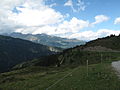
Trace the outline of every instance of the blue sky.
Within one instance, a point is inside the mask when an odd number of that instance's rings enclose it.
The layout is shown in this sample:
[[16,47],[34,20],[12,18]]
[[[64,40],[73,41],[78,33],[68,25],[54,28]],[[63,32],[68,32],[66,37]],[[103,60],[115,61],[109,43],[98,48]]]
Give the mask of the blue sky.
[[[84,1],[86,7],[84,11],[74,12],[72,11],[70,7],[65,7],[64,4],[67,0],[54,0],[54,4],[55,3],[59,4],[54,7],[53,8],[57,11],[59,11],[64,14],[69,13],[70,15],[71,16],[67,19],[71,18],[70,19],[73,17],[77,17],[79,19],[88,20],[92,22],[94,22],[94,17],[98,15],[105,15],[109,17],[110,17],[111,20],[108,21],[100,24],[96,26],[98,27],[96,28],[101,28],[101,27],[105,28],[114,29],[119,29],[120,27],[119,25],[113,25],[114,21],[114,19],[117,19],[115,18],[120,16],[120,10],[119,12],[120,6],[120,0],[81,0]],[[76,5],[76,1],[78,0],[73,0],[73,2],[75,2]]]
[[49,35],[53,35],[61,37],[70,38],[76,38],[82,40],[92,40],[100,37],[104,37],[109,35],[112,34],[118,35],[120,32],[120,10],[119,12],[120,6],[120,0],[5,0],[0,3],[0,22],[0,33],[6,33],[19,32],[25,34],[29,34],[27,33],[34,34],[39,34],[44,33]]

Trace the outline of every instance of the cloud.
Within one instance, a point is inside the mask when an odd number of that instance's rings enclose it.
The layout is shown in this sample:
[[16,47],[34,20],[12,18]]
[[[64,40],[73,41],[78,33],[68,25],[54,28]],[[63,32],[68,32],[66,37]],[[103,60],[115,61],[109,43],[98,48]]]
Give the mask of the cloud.
[[120,24],[120,17],[119,17],[115,19],[114,24]]
[[[56,4],[49,5],[45,5],[45,0],[34,0],[36,1],[32,0],[3,0],[5,1],[1,1],[0,6],[3,6],[0,9],[0,22],[1,20],[0,24],[1,28],[0,26],[0,32],[2,33],[11,31],[9,32],[18,31],[20,30],[25,31],[23,30],[25,26],[25,28],[27,30],[26,28],[30,28],[29,29],[32,27],[40,26],[55,25],[63,21],[65,17],[65,16],[61,14],[62,13],[55,11],[52,7]],[[32,31],[30,30],[26,32]],[[6,30],[10,29],[9,30],[9,31]],[[16,11],[13,10],[15,9]],[[18,28],[15,27],[20,27]],[[19,14],[18,12],[19,10]]]
[[72,37],[82,40],[93,40],[101,37],[105,37],[108,36],[112,34],[119,35],[120,33],[120,32],[118,29],[117,31],[115,30],[104,29],[100,29],[96,31],[94,31],[90,30],[82,32],[76,33],[70,35],[69,38],[74,38]]
[[51,8],[57,5],[58,4],[54,3],[48,6],[52,7]]
[[72,10],[74,12],[84,11],[86,7],[85,3],[81,0],[77,0],[76,4],[75,2],[74,4],[72,0],[68,0],[64,5],[65,6],[69,6]]
[[57,27],[59,28],[57,29],[62,29],[67,31],[71,33],[75,33],[80,31],[82,29],[89,26],[89,21],[86,21],[78,19],[75,17],[74,17],[69,21],[65,21]]
[[[54,9],[48,8],[44,8],[44,10],[40,9],[39,10],[35,9],[23,8],[16,8],[22,12],[18,14],[16,14],[10,17],[10,19],[20,24],[27,26],[37,26],[50,25],[59,23],[63,20],[64,16],[60,13],[55,11]],[[54,19],[53,17],[54,15]]]
[[[89,21],[86,21],[78,19],[74,17],[70,20],[68,21],[64,19],[70,16],[68,15],[70,14],[62,15],[60,12],[56,11],[51,7],[55,5],[56,4],[50,5],[45,5],[45,1],[43,0],[35,0],[37,1],[29,0],[21,2],[17,0],[15,0],[10,2],[6,2],[9,0],[3,1],[4,3],[3,7],[4,6],[5,6],[9,7],[7,9],[5,8],[0,9],[0,10],[4,10],[2,11],[7,13],[2,13],[2,16],[4,17],[0,17],[1,21],[0,25],[1,25],[0,31],[3,32],[4,29],[4,32],[8,32],[7,30],[9,29],[10,32],[16,31],[15,32],[27,33],[38,34],[45,33],[51,35],[63,35],[69,33],[74,33],[78,32],[82,29],[89,26]],[[11,11],[15,8],[17,10],[15,11]],[[78,7],[80,2],[79,0],[78,0]],[[70,4],[66,4],[66,5],[70,5]],[[16,11],[19,11],[19,13],[17,12]],[[71,4],[72,5],[72,2]]]
[[29,28],[28,26],[29,29],[24,28],[16,30],[16,32],[29,33],[29,32],[33,34],[38,34],[45,33],[51,35],[60,35],[60,36],[71,33],[76,33],[80,32],[83,28],[89,27],[89,21],[82,20],[78,19],[75,17],[74,17],[69,21],[63,21],[63,22],[56,25],[52,25],[52,26],[48,24],[47,25],[39,26],[35,26]]
[[72,0],[68,0],[64,5],[65,6],[71,6],[69,7],[73,6],[73,4]]
[[92,25],[98,24],[103,22],[109,20],[109,17],[108,17],[104,15],[98,15],[96,16],[95,17],[95,22],[92,23]]
[[[95,16],[95,22],[92,23],[87,20],[77,19],[79,18],[74,17],[70,17],[70,15],[68,14],[64,15],[61,13],[52,8],[52,7],[56,5],[55,3],[48,5],[44,4],[46,0],[3,0],[5,1],[1,1],[0,6],[1,6],[0,11],[0,33],[5,33],[18,32],[28,34],[28,33],[33,34],[38,34],[45,33],[50,35],[54,35],[62,37],[71,38],[75,38],[85,40],[89,40],[96,39],[96,38],[112,34],[116,34],[116,35],[120,33],[119,31],[104,29],[96,30],[98,31],[87,30],[85,30],[92,26],[90,25],[95,25],[99,23],[101,23],[108,20],[110,18],[104,15],[99,15]],[[71,0],[67,0],[69,1],[65,3],[65,6],[70,6],[73,10],[74,12],[81,11],[81,10],[84,11],[85,7],[86,7],[84,2],[80,0],[77,0],[77,3],[73,3],[73,1]],[[118,18],[115,20],[115,24],[117,24],[119,23],[119,19]],[[67,20],[68,17],[72,19]],[[76,5],[77,7],[74,6]],[[83,31],[84,30],[86,31]]]
[[77,6],[79,7],[78,10],[79,11],[84,11],[86,7],[85,3],[81,0],[78,0]]
[[25,0],[6,0],[2,1],[0,0],[1,1],[0,6],[1,6],[0,11],[0,33],[2,33],[9,32],[7,33],[12,32],[13,32],[15,28],[16,26],[17,28],[15,21],[14,23],[11,19],[10,21],[9,18],[12,14],[13,15],[12,11],[14,8],[15,7],[20,5],[24,3]]

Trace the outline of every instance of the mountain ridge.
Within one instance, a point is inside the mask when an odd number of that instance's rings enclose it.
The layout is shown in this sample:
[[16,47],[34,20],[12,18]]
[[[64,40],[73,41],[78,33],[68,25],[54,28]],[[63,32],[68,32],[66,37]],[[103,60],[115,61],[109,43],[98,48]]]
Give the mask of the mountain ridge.
[[71,39],[63,38],[55,36],[51,36],[46,34],[35,34],[37,35],[27,34],[16,33],[12,33],[10,34],[4,34],[2,35],[10,36],[15,38],[19,38],[31,41],[37,43],[49,46],[63,48],[64,49],[74,47],[77,45],[85,44],[85,41],[75,39]]

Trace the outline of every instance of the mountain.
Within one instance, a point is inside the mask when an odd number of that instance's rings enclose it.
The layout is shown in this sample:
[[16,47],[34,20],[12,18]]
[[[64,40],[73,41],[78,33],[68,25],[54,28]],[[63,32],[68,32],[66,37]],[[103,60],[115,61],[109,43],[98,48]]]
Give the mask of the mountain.
[[58,67],[62,65],[63,66],[76,64],[74,65],[86,65],[86,62],[88,59],[89,63],[89,64],[93,64],[102,62],[106,62],[107,60],[107,62],[111,60],[116,60],[120,58],[120,36],[116,36],[112,35],[104,38],[100,38],[89,42],[84,45],[76,46],[77,47],[67,49],[60,53],[55,55],[51,55],[46,57],[43,57],[37,60],[37,59],[30,62],[23,63],[16,66],[15,68],[22,68],[27,67],[32,65],[33,66],[56,66]]
[[[114,60],[120,60],[120,51],[119,53],[120,47],[120,36],[111,36],[107,37],[88,42],[84,45],[64,50],[63,52],[57,54],[39,58],[40,59],[36,59],[16,65],[11,72],[1,73],[0,76],[0,89],[3,90],[29,90],[29,89],[34,90],[44,90],[48,89],[55,90],[93,90],[103,90],[101,89],[108,90],[116,90],[120,88],[120,83],[119,78],[116,74],[116,70],[115,72],[110,63]],[[115,46],[114,43],[118,43]],[[106,45],[109,44],[111,45]]]
[[85,44],[85,41],[74,39],[61,38],[61,37],[52,36],[44,34],[35,34],[37,35],[27,34],[16,33],[13,33],[9,34],[3,34],[5,35],[17,38],[19,38],[31,41],[37,43],[38,43],[49,46],[55,47],[59,47],[64,49],[74,47],[77,45],[80,45]]
[[31,41],[24,40],[16,38],[13,38],[8,36],[4,36],[0,35],[0,72],[9,70],[11,67],[22,62],[34,59],[35,58],[39,58],[39,57],[48,55],[55,54],[54,49],[51,47],[50,47],[43,45],[31,42]]

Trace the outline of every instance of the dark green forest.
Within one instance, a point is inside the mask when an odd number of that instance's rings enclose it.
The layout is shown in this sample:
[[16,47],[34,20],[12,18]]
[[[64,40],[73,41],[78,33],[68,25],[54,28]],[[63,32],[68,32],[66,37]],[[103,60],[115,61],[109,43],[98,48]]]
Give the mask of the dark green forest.
[[0,72],[9,70],[12,67],[17,64],[21,63],[25,61],[28,61],[33,59],[38,58],[42,56],[51,55],[49,54],[54,54],[55,52],[50,51],[48,46],[37,44],[29,41],[16,38],[8,37],[9,36],[4,36],[0,35]]

